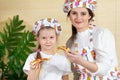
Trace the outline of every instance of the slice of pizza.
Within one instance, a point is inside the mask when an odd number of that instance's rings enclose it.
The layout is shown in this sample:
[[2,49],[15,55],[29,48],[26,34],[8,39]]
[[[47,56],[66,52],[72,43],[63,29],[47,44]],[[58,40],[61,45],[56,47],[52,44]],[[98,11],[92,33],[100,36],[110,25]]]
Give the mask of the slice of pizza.
[[59,46],[58,48],[57,46],[57,51],[60,50],[62,50],[70,53],[71,52],[70,49],[65,46]]
[[41,62],[46,61],[50,59],[51,58],[39,58],[41,59],[37,59],[31,62],[32,66],[33,65],[37,63],[43,63]]

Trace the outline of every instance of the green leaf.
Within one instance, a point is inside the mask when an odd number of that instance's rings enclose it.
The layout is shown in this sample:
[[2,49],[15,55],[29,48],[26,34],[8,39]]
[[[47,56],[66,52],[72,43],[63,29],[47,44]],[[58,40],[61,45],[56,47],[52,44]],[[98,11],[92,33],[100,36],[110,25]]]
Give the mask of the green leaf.
[[[32,48],[36,47],[35,46],[34,41],[35,41],[35,37],[34,36],[31,32],[23,30],[25,29],[25,25],[21,24],[25,21],[21,20],[19,20],[19,15],[17,15],[13,17],[13,20],[12,18],[8,24],[7,22],[4,28],[3,27],[3,32],[4,33],[0,32],[0,40],[1,38],[0,45],[0,65],[1,63],[3,67],[5,65],[7,66],[2,68],[3,72],[3,78],[6,78],[6,80],[26,80],[26,76],[27,77],[23,72],[22,69],[25,61],[28,55],[28,54],[32,52]],[[5,57],[7,53],[8,56],[7,57],[8,60],[7,65],[4,61],[4,55]]]
[[25,26],[21,26],[15,29],[16,32],[21,31],[25,28]]

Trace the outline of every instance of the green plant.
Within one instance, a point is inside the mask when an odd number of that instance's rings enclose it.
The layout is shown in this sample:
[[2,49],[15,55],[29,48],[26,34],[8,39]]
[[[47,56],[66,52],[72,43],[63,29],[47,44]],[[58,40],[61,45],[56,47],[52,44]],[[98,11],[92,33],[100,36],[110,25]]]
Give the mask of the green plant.
[[24,74],[22,69],[25,61],[29,53],[31,53],[33,48],[35,47],[34,40],[35,42],[34,34],[33,36],[32,32],[27,31],[23,30],[25,29],[25,25],[22,25],[23,21],[24,20],[19,20],[19,15],[15,15],[17,16],[14,16],[12,20],[11,19],[9,25],[7,22],[5,28],[4,27],[3,32],[0,32],[0,67],[2,70],[2,80],[26,80],[26,75]]

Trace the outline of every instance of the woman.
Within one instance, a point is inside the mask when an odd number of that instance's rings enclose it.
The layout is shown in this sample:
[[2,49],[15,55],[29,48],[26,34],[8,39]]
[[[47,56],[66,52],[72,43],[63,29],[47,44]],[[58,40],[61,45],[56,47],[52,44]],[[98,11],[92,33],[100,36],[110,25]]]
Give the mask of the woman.
[[72,26],[72,34],[70,38],[68,40],[66,44],[71,50],[71,52],[65,52],[65,53],[67,57],[71,62],[72,70],[74,74],[74,80],[115,80],[113,79],[117,80],[120,76],[120,74],[117,70],[117,60],[115,46],[115,42],[114,38],[112,34],[108,29],[100,28],[97,26],[92,24],[93,19],[94,15],[93,10],[95,10],[96,4],[96,0],[66,0],[63,8],[64,12],[67,13],[67,17],[70,19]]

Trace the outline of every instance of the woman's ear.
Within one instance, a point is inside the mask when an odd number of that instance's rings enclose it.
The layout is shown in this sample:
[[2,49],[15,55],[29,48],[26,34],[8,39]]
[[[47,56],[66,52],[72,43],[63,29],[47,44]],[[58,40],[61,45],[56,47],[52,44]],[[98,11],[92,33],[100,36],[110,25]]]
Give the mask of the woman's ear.
[[89,21],[91,17],[92,16],[89,16]]

